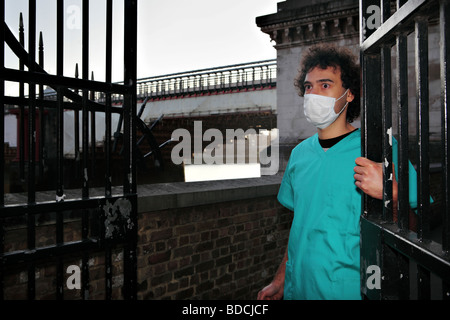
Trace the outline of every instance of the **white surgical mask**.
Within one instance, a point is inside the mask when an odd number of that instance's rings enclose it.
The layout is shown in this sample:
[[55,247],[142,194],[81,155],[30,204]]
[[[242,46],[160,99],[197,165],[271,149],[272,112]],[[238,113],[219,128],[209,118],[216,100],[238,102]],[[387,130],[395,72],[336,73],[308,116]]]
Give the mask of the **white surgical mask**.
[[308,122],[309,122],[318,128],[323,129],[327,127],[334,122],[345,109],[348,105],[348,101],[338,114],[334,111],[335,103],[345,96],[349,89],[347,89],[343,95],[338,99],[330,97],[314,94],[304,94],[304,113]]

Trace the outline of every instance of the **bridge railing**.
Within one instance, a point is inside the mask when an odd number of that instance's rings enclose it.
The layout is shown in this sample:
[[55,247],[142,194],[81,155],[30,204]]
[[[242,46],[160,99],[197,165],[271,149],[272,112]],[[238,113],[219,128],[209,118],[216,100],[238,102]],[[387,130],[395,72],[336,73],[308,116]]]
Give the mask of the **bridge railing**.
[[276,60],[264,60],[264,61],[226,66],[172,74],[139,79],[137,85],[137,93],[139,97],[148,97],[152,99],[191,95],[198,95],[215,92],[230,92],[248,89],[256,89],[276,86],[276,71],[277,67]]

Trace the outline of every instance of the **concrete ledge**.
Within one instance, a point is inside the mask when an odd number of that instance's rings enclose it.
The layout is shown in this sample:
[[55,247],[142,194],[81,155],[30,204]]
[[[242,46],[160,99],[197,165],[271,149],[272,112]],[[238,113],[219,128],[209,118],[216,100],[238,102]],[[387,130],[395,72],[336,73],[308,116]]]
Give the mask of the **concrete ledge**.
[[272,176],[264,176],[260,178],[196,182],[184,183],[186,182],[144,185],[138,186],[138,213],[145,212],[209,204],[231,201],[240,200],[277,195],[282,178],[281,176],[276,175]]
[[[277,195],[279,187],[281,183],[282,177],[278,175],[264,176],[260,178],[191,182],[184,182],[137,185],[138,199],[138,212],[149,212],[153,211],[201,205],[254,198]],[[18,205],[27,203],[27,195],[22,193],[20,194],[5,194],[6,205]],[[55,201],[55,191],[36,192],[36,202],[51,202]],[[80,199],[81,190],[65,190],[66,199]],[[100,197],[104,194],[104,190],[100,188],[90,189],[90,197]],[[120,195],[122,191],[120,187],[114,187],[112,195]]]

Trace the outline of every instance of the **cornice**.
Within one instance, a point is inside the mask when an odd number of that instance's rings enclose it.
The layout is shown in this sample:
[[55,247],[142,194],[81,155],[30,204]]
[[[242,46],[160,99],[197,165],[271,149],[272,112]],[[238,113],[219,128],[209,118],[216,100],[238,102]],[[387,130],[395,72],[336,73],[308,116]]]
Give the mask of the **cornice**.
[[341,10],[333,10],[332,12],[318,11],[308,16],[304,15],[300,16],[297,10],[295,19],[292,14],[288,14],[284,13],[285,21],[278,19],[272,19],[277,23],[267,23],[261,26],[261,31],[268,34],[272,40],[276,42],[275,49],[305,45],[326,41],[330,41],[353,37],[359,37],[359,10],[357,6],[353,8],[345,8]]

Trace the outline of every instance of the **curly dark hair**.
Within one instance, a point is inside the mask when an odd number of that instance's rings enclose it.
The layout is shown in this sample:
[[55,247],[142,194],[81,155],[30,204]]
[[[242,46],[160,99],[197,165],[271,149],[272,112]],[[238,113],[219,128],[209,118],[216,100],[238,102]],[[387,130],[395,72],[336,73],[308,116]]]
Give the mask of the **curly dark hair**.
[[360,67],[351,51],[346,48],[340,48],[329,45],[317,45],[310,48],[303,57],[301,64],[301,68],[298,75],[295,79],[295,86],[300,97],[303,97],[305,92],[304,83],[307,73],[316,67],[319,67],[325,69],[329,67],[340,68],[343,87],[350,90],[354,96],[354,100],[350,103],[349,102],[346,118],[347,122],[352,123],[360,114]]

